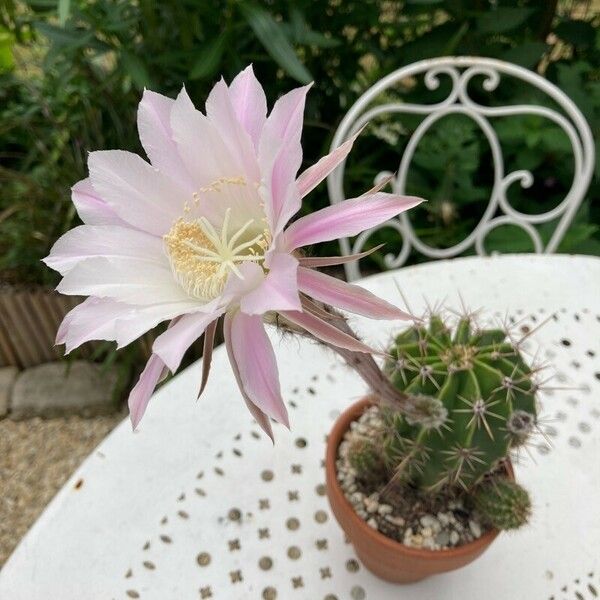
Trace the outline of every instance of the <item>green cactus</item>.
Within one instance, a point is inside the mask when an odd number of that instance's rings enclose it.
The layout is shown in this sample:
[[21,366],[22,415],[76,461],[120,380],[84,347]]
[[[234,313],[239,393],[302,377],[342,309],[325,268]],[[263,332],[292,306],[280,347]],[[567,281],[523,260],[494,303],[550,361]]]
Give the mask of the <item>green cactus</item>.
[[381,450],[372,439],[365,438],[359,438],[354,440],[348,450],[348,458],[351,465],[356,471],[359,478],[366,482],[379,480],[385,476],[386,468],[383,456]]
[[432,316],[428,327],[417,324],[398,335],[389,351],[390,356],[385,366],[386,373],[396,387],[415,396],[420,403],[429,403],[435,408],[427,419],[415,420],[397,413],[386,415],[387,430],[383,444],[387,465],[397,481],[405,481],[425,490],[459,489],[470,490],[487,474],[493,472],[513,447],[523,444],[536,425],[536,387],[532,380],[532,372],[522,358],[517,344],[508,341],[505,330],[477,330],[469,317],[460,318],[453,336],[440,317]]
[[503,530],[516,529],[527,523],[531,514],[531,501],[527,491],[515,482],[503,477],[495,477],[488,480],[476,487],[471,496],[474,506],[485,520],[495,528]]

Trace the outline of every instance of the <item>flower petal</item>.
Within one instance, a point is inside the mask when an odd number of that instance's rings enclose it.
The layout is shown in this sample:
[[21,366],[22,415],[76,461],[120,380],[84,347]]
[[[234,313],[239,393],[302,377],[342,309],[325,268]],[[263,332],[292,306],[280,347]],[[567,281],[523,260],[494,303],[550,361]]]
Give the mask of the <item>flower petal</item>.
[[230,303],[238,303],[244,295],[249,294],[261,285],[265,278],[264,270],[257,263],[251,262],[245,262],[237,268],[243,277],[241,278],[235,273],[231,271],[222,294],[223,302]]
[[88,163],[92,185],[97,192],[121,218],[133,226],[153,234],[161,236],[167,232],[175,220],[183,215],[183,211],[186,200],[190,199],[187,191],[168,177],[159,172],[140,157],[130,152],[112,150],[90,152]]
[[355,338],[345,333],[329,323],[318,317],[307,312],[289,311],[281,311],[281,315],[327,344],[354,351],[373,354],[381,354]]
[[131,422],[134,430],[136,429],[144,414],[150,399],[158,383],[166,373],[165,365],[159,357],[154,354],[152,354],[140,376],[139,380],[131,391],[128,400]]
[[173,138],[170,121],[170,113],[174,103],[173,99],[145,89],[142,99],[138,107],[137,122],[140,140],[149,159],[153,166],[177,181],[191,193],[194,190],[192,180],[181,160],[177,151],[177,147]]
[[246,130],[252,140],[255,148],[257,148],[262,130],[266,120],[267,110],[267,104],[264,91],[254,74],[252,66],[250,65],[236,76],[229,87],[229,95],[238,120]]
[[351,199],[325,208],[300,218],[289,226],[285,233],[285,245],[290,250],[316,243],[333,240],[343,237],[351,237],[363,231],[380,224],[421,203],[423,199],[379,192],[372,195]]
[[309,85],[291,91],[280,98],[275,104],[264,126],[259,145],[258,156],[267,196],[267,215],[273,233],[277,234],[294,214],[300,209],[301,201],[295,182],[296,175],[302,161],[301,138],[305,100]]
[[362,130],[361,130],[348,140],[327,155],[323,157],[316,163],[307,169],[297,178],[296,182],[300,197],[303,198],[331,173],[347,156],[351,150],[354,142]]
[[208,325],[214,321],[221,315],[223,311],[218,311],[214,312],[189,314],[183,316],[173,326],[156,338],[153,344],[153,353],[159,356],[173,374],[177,370],[186,351],[204,332]]
[[202,376],[200,388],[198,395],[198,399],[202,394],[208,381],[211,365],[216,331],[218,320],[215,320],[208,325],[204,333],[203,354],[202,358],[203,362],[202,369]]
[[110,299],[90,297],[67,313],[60,326],[57,335],[56,344],[66,344],[65,353],[69,353],[83,343],[94,340],[116,341],[119,348],[124,347],[160,323],[191,311],[196,310],[196,304],[190,301],[167,304],[150,305],[141,307],[114,301]]
[[271,423],[268,417],[259,407],[255,405],[249,397],[245,389],[238,365],[234,354],[233,347],[231,329],[232,317],[230,313],[226,313],[223,325],[224,340],[230,363],[240,391],[248,409],[259,425],[274,443],[274,438]]
[[372,248],[360,253],[343,256],[319,257],[300,257],[299,262],[300,266],[312,268],[317,268],[327,266],[332,266],[339,265],[359,260],[381,249],[386,244],[380,244]]
[[[260,222],[266,214],[261,206],[262,201],[257,190],[258,181],[247,181],[248,172],[238,152],[232,154],[223,140],[225,132],[219,131],[209,119],[194,107],[185,90],[183,88],[176,100],[171,113],[171,126],[178,151],[188,171],[192,174],[197,194],[198,205],[192,203],[190,216],[194,217],[194,211],[200,211],[199,216],[204,216],[216,227],[221,228],[226,210],[231,207],[230,226],[232,230],[241,227],[250,219]],[[243,181],[239,183],[224,183],[222,179],[235,179],[243,176]],[[242,130],[236,120],[235,127]]]
[[113,226],[107,225],[101,226],[84,225],[73,228],[58,239],[51,249],[50,255],[42,260],[45,264],[63,275],[80,262],[88,258],[103,256],[109,258],[134,258],[164,264],[164,253],[162,240],[150,234],[124,226]]
[[293,255],[278,253],[270,256],[269,272],[257,287],[242,297],[240,307],[243,312],[249,315],[261,315],[270,310],[302,310],[298,290],[297,274],[298,266],[298,260]]
[[183,87],[173,104],[170,121],[174,139],[180,156],[189,171],[192,175],[197,189],[209,185],[225,175],[232,177],[241,174],[241,165],[236,164],[226,148],[219,133],[205,115],[195,108],[185,89]]
[[238,120],[231,102],[228,88],[222,78],[212,89],[206,101],[206,110],[207,116],[221,136],[230,154],[235,157],[236,163],[243,165],[243,174],[248,182],[258,183],[261,178],[255,150],[249,135]]
[[300,267],[298,271],[298,285],[300,290],[309,296],[315,299],[338,308],[375,319],[411,319],[411,315],[403,311],[359,286],[351,284],[311,269]]
[[101,257],[93,257],[80,262],[67,272],[63,279],[57,287],[58,292],[68,295],[88,295],[109,298],[130,304],[145,305],[186,301],[191,299],[176,282],[166,259],[164,265],[131,258],[112,259]]
[[280,388],[278,370],[274,352],[265,330],[261,316],[250,316],[238,311],[233,316],[231,322],[231,345],[244,389],[250,400],[268,416],[289,427],[289,422],[286,408],[283,401]]
[[92,186],[90,178],[86,178],[75,184],[71,189],[72,193],[71,197],[80,218],[83,222],[89,225],[127,225],[104,200],[102,200]]

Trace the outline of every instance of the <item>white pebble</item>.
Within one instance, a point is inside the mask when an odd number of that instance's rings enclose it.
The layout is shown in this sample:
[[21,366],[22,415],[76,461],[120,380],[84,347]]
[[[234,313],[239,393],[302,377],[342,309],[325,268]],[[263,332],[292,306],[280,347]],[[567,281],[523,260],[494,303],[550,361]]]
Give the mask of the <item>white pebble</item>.
[[457,531],[452,531],[450,535],[450,543],[455,546],[456,545],[457,545],[460,540],[460,537]]
[[444,513],[440,512],[437,515],[437,519],[442,526],[446,526],[450,523],[450,519],[448,513]]
[[422,546],[424,548],[432,550],[435,549],[435,543],[434,539],[430,537],[426,537],[423,541]]
[[378,524],[375,518],[370,518],[367,522],[367,523],[370,527],[374,529],[378,529]]
[[382,515],[389,515],[393,512],[393,508],[389,505],[383,504],[381,504],[378,509],[379,514]]
[[426,528],[430,528],[432,531],[437,532],[441,530],[440,522],[436,518],[431,515],[424,515],[420,520],[422,526]]
[[476,521],[470,520],[469,523],[469,527],[474,537],[477,538],[481,537],[482,533],[481,526]]

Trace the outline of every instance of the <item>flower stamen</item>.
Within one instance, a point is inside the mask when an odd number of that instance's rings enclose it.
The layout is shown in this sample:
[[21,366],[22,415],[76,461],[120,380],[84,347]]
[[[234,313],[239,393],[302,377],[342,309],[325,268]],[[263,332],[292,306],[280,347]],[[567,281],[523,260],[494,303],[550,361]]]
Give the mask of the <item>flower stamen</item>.
[[231,207],[225,210],[220,232],[204,216],[192,221],[177,220],[164,237],[165,246],[175,278],[191,296],[206,301],[216,298],[222,291],[230,273],[234,273],[238,278],[243,279],[239,266],[246,262],[259,263],[264,260],[264,253],[270,243],[270,231],[265,228],[249,239],[243,239],[248,237],[249,229],[254,234],[258,220],[250,219],[229,237],[231,221]]

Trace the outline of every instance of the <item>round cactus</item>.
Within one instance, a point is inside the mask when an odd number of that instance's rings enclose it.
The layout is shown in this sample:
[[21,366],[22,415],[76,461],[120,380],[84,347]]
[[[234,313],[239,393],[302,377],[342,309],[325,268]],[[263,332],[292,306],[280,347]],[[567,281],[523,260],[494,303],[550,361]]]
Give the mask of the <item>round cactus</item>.
[[385,474],[385,465],[381,450],[376,446],[375,442],[367,438],[358,438],[353,441],[348,450],[348,458],[351,465],[356,471],[358,477],[364,481],[375,481],[381,479]]
[[518,345],[508,341],[506,332],[498,329],[477,330],[469,317],[461,318],[453,335],[439,316],[432,316],[427,327],[416,325],[400,333],[393,342],[385,369],[395,387],[418,398],[420,403],[438,406],[426,419],[412,419],[397,413],[387,415],[387,431],[384,442],[386,461],[398,479],[403,479],[418,487],[430,490],[457,487],[470,491],[486,474],[494,471],[512,447],[523,444],[537,424],[535,389],[531,371],[521,356]]
[[478,486],[473,492],[471,496],[475,507],[481,515],[490,525],[502,530],[516,529],[527,523],[531,513],[531,502],[528,492],[517,483],[503,477],[501,478],[492,478]]

